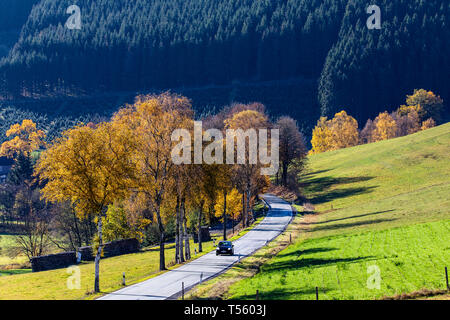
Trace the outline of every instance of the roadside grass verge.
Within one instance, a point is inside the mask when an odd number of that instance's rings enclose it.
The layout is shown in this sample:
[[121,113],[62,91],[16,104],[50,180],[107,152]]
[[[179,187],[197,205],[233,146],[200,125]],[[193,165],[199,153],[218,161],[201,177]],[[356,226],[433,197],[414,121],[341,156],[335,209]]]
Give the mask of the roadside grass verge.
[[[371,299],[423,290],[436,290],[445,288],[444,267],[450,265],[449,231],[450,203],[450,127],[449,123],[444,125],[409,136],[316,155],[309,158],[310,171],[302,179],[302,193],[307,197],[310,204],[315,207],[314,212],[305,214],[305,218],[314,215],[315,219],[301,221],[305,228],[304,236],[293,245],[286,249],[262,266],[260,272],[251,278],[240,281],[231,286],[226,296],[235,299],[251,299],[256,291],[260,289],[260,297],[266,299],[315,299],[315,286],[320,287],[320,299]],[[380,268],[382,281],[380,290],[371,290],[367,288],[368,273],[367,266],[375,265]],[[301,203],[297,203],[296,208],[301,208]]]

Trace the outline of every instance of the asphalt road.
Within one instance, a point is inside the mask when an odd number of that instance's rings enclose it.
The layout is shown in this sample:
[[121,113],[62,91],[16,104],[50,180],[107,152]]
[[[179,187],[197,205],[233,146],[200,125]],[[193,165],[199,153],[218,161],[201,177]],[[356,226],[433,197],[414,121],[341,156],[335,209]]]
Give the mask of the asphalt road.
[[263,221],[242,237],[233,242],[235,251],[233,256],[216,256],[215,250],[178,268],[169,271],[161,275],[103,296],[98,300],[156,300],[173,299],[181,295],[182,287],[184,282],[185,292],[201,282],[216,276],[229,268],[241,258],[252,254],[282,233],[291,220],[292,216],[292,208],[288,203],[272,195],[264,195],[264,198],[270,207],[268,214]]

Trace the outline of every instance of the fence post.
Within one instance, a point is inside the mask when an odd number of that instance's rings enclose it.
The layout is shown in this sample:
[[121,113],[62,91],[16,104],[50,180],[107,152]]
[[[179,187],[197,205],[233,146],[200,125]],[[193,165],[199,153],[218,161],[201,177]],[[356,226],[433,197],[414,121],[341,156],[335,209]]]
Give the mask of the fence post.
[[202,284],[203,273],[201,273],[200,276],[200,284]]
[[450,291],[449,281],[448,276],[448,271],[447,267],[445,267],[445,271],[446,281],[447,290]]
[[122,285],[125,286],[126,285],[126,281],[125,272],[123,272]]
[[319,300],[319,296],[318,287],[314,288],[316,289],[316,300]]
[[259,290],[256,290],[256,300],[259,300]]
[[184,300],[184,282],[182,282],[182,300]]

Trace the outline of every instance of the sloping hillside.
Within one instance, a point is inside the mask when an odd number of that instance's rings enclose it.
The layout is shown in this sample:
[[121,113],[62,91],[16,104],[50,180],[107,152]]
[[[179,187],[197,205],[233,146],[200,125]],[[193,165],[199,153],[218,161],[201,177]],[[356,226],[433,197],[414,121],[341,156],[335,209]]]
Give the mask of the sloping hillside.
[[[316,213],[304,217],[303,223],[309,230],[293,245],[279,254],[261,268],[261,272],[253,278],[241,281],[230,289],[229,298],[244,299],[258,290],[262,299],[315,299],[315,286],[319,287],[319,294],[322,299],[372,299],[423,289],[445,289],[444,267],[450,264],[450,162],[450,123],[429,130],[405,137],[317,155],[310,158],[310,172],[304,179],[304,191],[316,208]],[[378,271],[381,279],[379,289],[374,287],[373,277]]]

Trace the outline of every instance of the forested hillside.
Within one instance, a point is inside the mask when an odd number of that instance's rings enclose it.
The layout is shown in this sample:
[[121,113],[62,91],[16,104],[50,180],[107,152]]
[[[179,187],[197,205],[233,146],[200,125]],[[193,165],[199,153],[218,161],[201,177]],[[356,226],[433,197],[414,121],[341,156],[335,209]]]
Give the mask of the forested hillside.
[[[70,30],[64,26],[69,16],[65,11],[74,2],[70,0],[40,0],[31,13],[13,50],[0,63],[0,91],[3,98],[16,101],[18,97],[89,96],[93,97],[99,94],[122,92],[150,92],[169,89],[185,94],[202,110],[212,107],[219,107],[234,101],[248,102],[259,101],[268,105],[274,114],[291,114],[308,128],[312,126],[320,112],[327,115],[344,108],[362,122],[381,111],[395,109],[414,88],[425,88],[441,95],[446,102],[450,99],[449,72],[449,29],[450,2],[438,0],[381,0],[377,2],[382,11],[382,30],[370,30],[366,27],[368,0],[221,0],[80,0],[75,3],[81,8],[82,30]],[[92,112],[86,105],[73,103],[66,109]],[[116,108],[120,105],[105,105],[103,110]],[[42,104],[40,112],[50,109]]]
[[0,58],[6,56],[11,48],[18,39],[20,31],[24,23],[25,23],[33,5],[35,4],[40,0],[2,0],[0,3]]
[[344,107],[358,119],[364,120],[387,108],[391,111],[396,108],[396,104],[404,100],[405,92],[411,92],[417,88],[425,88],[439,93],[447,102],[450,97],[450,61],[448,57],[450,53],[450,2],[439,0],[388,0],[376,1],[381,10],[382,24],[381,30],[368,30],[366,26],[365,9],[372,1],[350,0],[348,4],[339,34],[339,39],[327,56],[320,80],[319,95],[322,113],[330,116]]

